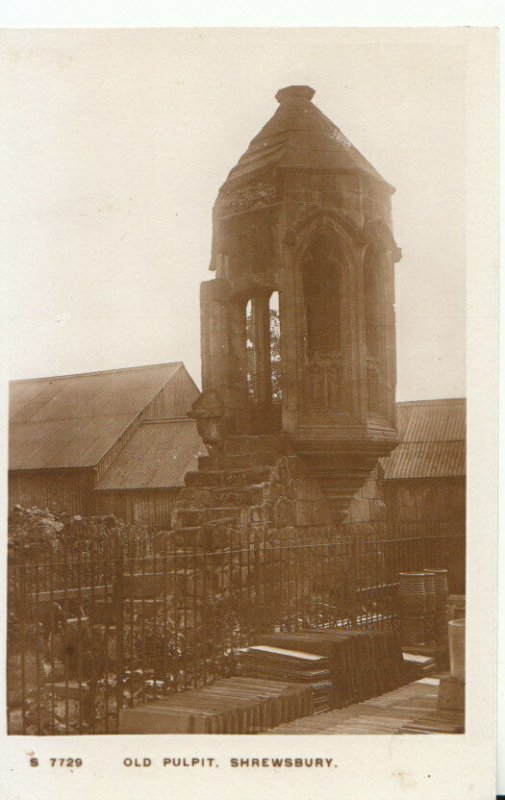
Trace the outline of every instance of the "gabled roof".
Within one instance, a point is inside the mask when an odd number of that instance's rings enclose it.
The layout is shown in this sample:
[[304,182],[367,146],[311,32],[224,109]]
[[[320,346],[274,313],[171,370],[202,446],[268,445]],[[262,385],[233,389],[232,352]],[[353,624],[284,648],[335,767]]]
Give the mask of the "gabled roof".
[[394,480],[445,477],[460,477],[466,475],[466,400],[461,398],[397,403],[397,422],[400,444],[389,457],[382,460],[385,479]]
[[379,181],[388,187],[391,192],[394,190],[360,152],[356,149],[335,124],[324,115],[311,101],[315,91],[307,86],[292,86],[279,90],[276,96],[280,105],[272,117],[250,143],[249,148],[229,174],[227,182],[244,177],[256,171],[275,166],[321,169],[334,169],[348,171],[360,171]]
[[188,470],[196,470],[198,466],[198,456],[208,454],[205,446],[197,431],[195,420],[189,419],[157,420],[143,422],[136,430],[132,438],[121,451],[97,486],[99,490],[153,489],[179,487],[184,485],[184,476]]
[[181,361],[164,364],[66,376],[15,381],[10,383],[10,422],[9,469],[14,470],[85,467],[95,466],[119,437],[183,366]]

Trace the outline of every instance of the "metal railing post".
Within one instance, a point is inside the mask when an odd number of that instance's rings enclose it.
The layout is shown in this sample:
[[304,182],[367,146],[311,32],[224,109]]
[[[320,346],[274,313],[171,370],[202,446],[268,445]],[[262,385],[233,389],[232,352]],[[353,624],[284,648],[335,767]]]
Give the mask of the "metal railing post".
[[119,714],[124,702],[123,693],[124,665],[124,600],[123,577],[124,566],[123,563],[123,550],[121,536],[117,532],[114,544],[113,596],[114,612],[116,630],[115,640],[116,704],[116,708],[117,724],[119,724]]

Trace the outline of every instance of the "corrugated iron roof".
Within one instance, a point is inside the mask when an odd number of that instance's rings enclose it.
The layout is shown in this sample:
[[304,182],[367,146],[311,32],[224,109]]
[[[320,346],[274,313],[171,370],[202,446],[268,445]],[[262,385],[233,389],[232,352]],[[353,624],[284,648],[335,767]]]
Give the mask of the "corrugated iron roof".
[[184,485],[184,476],[187,471],[198,469],[198,456],[207,454],[205,446],[197,431],[196,422],[190,419],[160,420],[144,422],[138,427],[133,436],[120,453],[97,486],[98,490],[116,490],[149,489],[179,487]]
[[397,404],[397,421],[399,434],[401,441],[418,442],[437,442],[465,440],[466,436],[466,399],[454,399],[407,402]]
[[464,476],[466,472],[466,399],[452,399],[406,402],[397,404],[397,422],[400,444],[388,458],[382,459],[385,479],[393,480],[417,478],[452,477]]
[[403,443],[398,446],[389,458],[383,459],[384,473],[384,479],[396,480],[403,479],[464,476],[466,472],[465,460],[466,456],[466,448],[464,440],[445,442]]
[[169,381],[182,366],[182,361],[150,366],[30,380],[14,381],[10,383],[10,423],[9,468],[13,470],[84,467],[95,466],[128,426]]

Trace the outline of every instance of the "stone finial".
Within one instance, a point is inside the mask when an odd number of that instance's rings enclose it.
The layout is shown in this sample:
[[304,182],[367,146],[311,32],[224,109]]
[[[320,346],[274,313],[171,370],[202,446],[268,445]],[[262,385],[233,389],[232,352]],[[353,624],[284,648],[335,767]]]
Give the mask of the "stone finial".
[[278,90],[275,97],[279,103],[281,103],[287,100],[300,100],[311,101],[315,94],[315,90],[306,85],[294,85],[285,87]]

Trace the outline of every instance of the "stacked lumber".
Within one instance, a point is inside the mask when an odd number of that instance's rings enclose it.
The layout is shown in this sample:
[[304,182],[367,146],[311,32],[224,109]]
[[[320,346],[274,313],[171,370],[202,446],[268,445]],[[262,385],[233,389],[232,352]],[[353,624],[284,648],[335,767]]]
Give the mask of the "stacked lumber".
[[263,677],[275,680],[287,680],[310,684],[313,698],[313,713],[322,713],[332,708],[332,693],[333,687],[330,679],[329,664],[329,658],[323,655],[266,645],[259,645],[242,649],[237,652],[238,657],[237,670],[238,675],[254,677]]
[[351,692],[351,664],[349,658],[349,649],[345,638],[337,636],[333,631],[327,635],[304,631],[288,633],[281,633],[257,636],[257,644],[308,652],[327,658],[329,679],[332,684],[332,695],[330,704],[331,708],[344,706]]
[[328,659],[328,668],[331,682],[333,686],[331,708],[341,708],[387,692],[405,683],[406,679],[399,637],[396,631],[391,630],[363,630],[358,631],[328,630],[305,631],[257,636],[258,644],[299,650],[324,656]]
[[414,735],[464,732],[464,712],[453,711],[437,708],[438,686],[440,681],[430,677],[397,689],[383,695],[343,709],[333,710],[324,715],[303,718],[281,726],[274,730],[265,732],[266,735],[314,735],[331,734],[354,735],[358,734],[371,735],[385,734]]
[[312,684],[313,715],[321,714],[332,709],[333,687],[331,681],[327,680]]
[[328,669],[329,661],[327,657],[307,652],[260,644],[247,648],[243,648],[238,651],[238,673],[243,674],[251,674],[263,675],[310,683],[330,677]]
[[416,654],[408,652],[404,652],[403,657],[405,665],[405,673],[409,682],[416,681],[436,671],[436,664],[433,657],[426,655]]
[[213,684],[204,688],[170,695],[148,704],[140,705],[120,711],[118,732],[122,734],[165,733],[211,733],[242,734],[259,733],[284,723],[313,713],[314,705],[310,684],[293,683],[263,679],[233,677],[218,680]]

